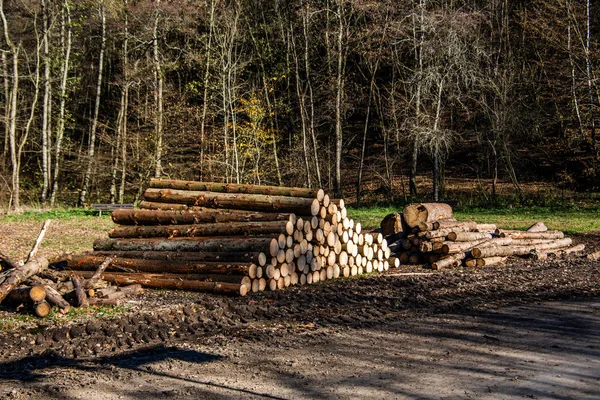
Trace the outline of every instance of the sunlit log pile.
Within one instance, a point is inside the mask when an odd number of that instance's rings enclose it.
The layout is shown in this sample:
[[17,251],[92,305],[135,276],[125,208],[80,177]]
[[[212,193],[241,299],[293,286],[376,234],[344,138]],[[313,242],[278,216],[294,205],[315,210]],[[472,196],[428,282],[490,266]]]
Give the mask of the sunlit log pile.
[[282,289],[291,285],[313,284],[325,280],[387,270],[390,266],[387,260],[390,252],[381,234],[362,232],[360,224],[347,217],[347,211],[343,199],[332,199],[321,189],[313,189],[152,179],[137,210],[115,210],[111,216],[118,226],[109,232],[109,238],[95,241],[93,253],[71,256],[66,261],[72,273],[85,278],[90,277],[107,256],[112,260],[101,276],[104,280],[118,284],[140,284],[145,287],[169,289],[181,289],[245,295],[249,292]]
[[393,256],[398,258],[401,264],[429,264],[433,270],[463,266],[468,267],[479,267],[501,263],[509,256],[525,256],[544,259],[551,255],[559,255],[584,251],[584,244],[573,246],[571,238],[566,238],[563,232],[548,229],[543,222],[537,222],[525,231],[498,229],[495,224],[480,224],[473,221],[458,221],[453,218],[452,208],[448,204],[440,203],[421,203],[406,205],[401,214],[396,213],[386,216],[380,225]]

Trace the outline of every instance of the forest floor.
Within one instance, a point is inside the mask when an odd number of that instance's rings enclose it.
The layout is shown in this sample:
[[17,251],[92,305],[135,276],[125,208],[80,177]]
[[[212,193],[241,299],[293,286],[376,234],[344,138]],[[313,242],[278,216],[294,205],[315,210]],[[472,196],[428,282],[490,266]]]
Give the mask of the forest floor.
[[[590,398],[598,395],[600,375],[600,264],[578,256],[540,261],[513,259],[505,265],[473,270],[432,271],[408,265],[383,274],[344,279],[239,298],[198,293],[149,290],[118,309],[96,308],[42,320],[0,308],[0,398],[49,398],[140,399],[165,397],[220,398]],[[1,222],[0,246],[11,251],[13,258],[24,257],[39,228],[39,221]],[[109,219],[58,220],[46,237],[62,236],[61,244],[75,234],[91,243],[94,235],[104,238]],[[600,231],[573,235],[574,243],[586,243],[589,252],[600,249]],[[50,240],[40,253],[49,256],[61,251]]]

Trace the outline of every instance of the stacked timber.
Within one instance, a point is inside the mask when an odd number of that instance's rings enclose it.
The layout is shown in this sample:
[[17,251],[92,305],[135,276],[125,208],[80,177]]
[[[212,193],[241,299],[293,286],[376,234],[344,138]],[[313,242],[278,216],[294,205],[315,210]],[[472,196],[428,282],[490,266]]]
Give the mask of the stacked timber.
[[[113,211],[112,218],[118,226],[109,232],[109,238],[95,241],[93,253],[71,256],[67,259],[68,268],[84,278],[90,275],[107,256],[113,261],[102,275],[103,279],[118,284],[139,284],[150,288],[182,289],[246,295],[249,291],[277,290],[292,285],[311,284],[330,279],[386,270],[391,266],[387,260],[390,252],[381,234],[363,232],[360,224],[349,218],[343,199],[332,199],[321,189],[313,189],[173,180],[152,179],[138,210],[124,209]],[[393,266],[397,266],[397,260],[392,260]]]
[[572,240],[564,236],[563,232],[549,230],[542,221],[533,225],[526,231],[498,229],[495,224],[479,224],[473,221],[458,221],[453,218],[451,206],[441,203],[421,203],[406,206],[401,214],[389,214],[382,222],[381,227],[393,255],[399,259],[401,264],[429,264],[434,270],[461,266],[478,267],[502,263],[510,256],[529,256],[542,259],[550,255],[567,254],[584,250],[584,245],[572,246]]

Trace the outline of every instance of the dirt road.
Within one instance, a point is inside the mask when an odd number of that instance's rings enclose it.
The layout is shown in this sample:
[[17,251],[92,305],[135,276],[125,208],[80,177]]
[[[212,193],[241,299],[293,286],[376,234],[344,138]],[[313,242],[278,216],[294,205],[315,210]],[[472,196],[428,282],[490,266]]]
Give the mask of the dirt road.
[[[600,398],[600,263],[575,256],[543,261],[516,259],[505,265],[474,270],[451,270],[429,273],[407,267],[383,275],[337,280],[241,298],[171,291],[151,291],[133,300],[128,309],[111,320],[85,317],[53,324],[43,320],[36,325],[0,330],[0,398],[69,399],[232,398],[351,398],[370,399],[393,398]],[[591,251],[600,247],[599,233],[578,237]]]
[[201,344],[184,340],[175,340],[167,346],[155,345],[124,354],[83,360],[46,355],[23,358],[9,367],[14,372],[1,374],[0,393],[7,398],[116,399],[184,398],[353,398],[370,399],[393,398],[598,398],[600,394],[600,298],[575,301],[563,301],[464,314],[451,313],[414,319],[399,319],[374,328],[325,327],[312,329],[298,335],[275,330],[270,341],[248,341],[219,335]]

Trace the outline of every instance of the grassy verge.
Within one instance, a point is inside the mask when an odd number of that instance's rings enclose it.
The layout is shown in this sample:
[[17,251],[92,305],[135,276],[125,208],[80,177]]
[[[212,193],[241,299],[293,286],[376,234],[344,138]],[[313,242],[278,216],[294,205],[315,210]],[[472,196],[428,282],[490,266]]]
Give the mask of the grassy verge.
[[[498,227],[506,229],[525,229],[535,222],[542,221],[551,229],[561,230],[568,234],[587,232],[600,229],[600,207],[587,207],[562,209],[539,207],[528,207],[524,208],[485,209],[475,208],[466,208],[455,210],[454,215],[459,220],[471,220],[481,223],[495,223]],[[383,206],[379,207],[351,207],[348,211],[348,216],[359,222],[365,227],[370,228],[378,227],[384,216],[390,213],[400,211],[402,207]]]
[[89,220],[110,218],[110,213],[104,213],[102,217],[98,217],[98,212],[91,209],[75,208],[57,208],[55,209],[32,209],[26,210],[20,213],[10,214],[0,218],[0,222],[15,222],[38,221],[43,221],[47,219],[58,220],[67,220],[80,219]]

